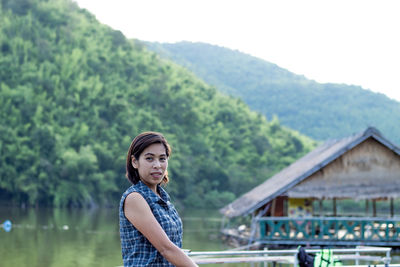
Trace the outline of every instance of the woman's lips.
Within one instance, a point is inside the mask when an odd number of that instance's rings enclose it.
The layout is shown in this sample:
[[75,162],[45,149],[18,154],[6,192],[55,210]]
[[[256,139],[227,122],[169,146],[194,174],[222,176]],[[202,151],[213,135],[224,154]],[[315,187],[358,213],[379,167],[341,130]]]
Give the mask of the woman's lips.
[[152,176],[155,178],[159,178],[163,175],[162,174],[161,172],[152,172],[151,175]]

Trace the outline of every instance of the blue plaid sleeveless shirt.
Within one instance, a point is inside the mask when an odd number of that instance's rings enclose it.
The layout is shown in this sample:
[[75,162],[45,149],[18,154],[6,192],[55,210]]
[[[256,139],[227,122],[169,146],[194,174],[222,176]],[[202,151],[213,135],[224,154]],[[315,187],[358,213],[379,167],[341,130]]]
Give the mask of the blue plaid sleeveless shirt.
[[125,216],[124,211],[124,202],[129,193],[136,192],[140,193],[149,205],[156,219],[164,230],[171,241],[179,247],[182,247],[182,222],[175,208],[170,202],[169,194],[159,185],[157,189],[161,197],[159,197],[147,186],[141,180],[138,183],[128,188],[123,194],[120,202],[119,211],[120,237],[121,240],[122,256],[125,267],[130,266],[140,267],[143,266],[150,266],[154,267],[163,266],[174,266],[166,260],[146,238],[133,226]]

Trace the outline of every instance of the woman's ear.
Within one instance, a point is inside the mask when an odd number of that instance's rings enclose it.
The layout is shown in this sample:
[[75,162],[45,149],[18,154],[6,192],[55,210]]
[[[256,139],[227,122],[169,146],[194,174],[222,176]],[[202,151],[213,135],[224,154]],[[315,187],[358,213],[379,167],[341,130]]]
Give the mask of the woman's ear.
[[131,159],[131,163],[133,167],[133,168],[137,169],[138,167],[138,162],[134,156],[133,155]]

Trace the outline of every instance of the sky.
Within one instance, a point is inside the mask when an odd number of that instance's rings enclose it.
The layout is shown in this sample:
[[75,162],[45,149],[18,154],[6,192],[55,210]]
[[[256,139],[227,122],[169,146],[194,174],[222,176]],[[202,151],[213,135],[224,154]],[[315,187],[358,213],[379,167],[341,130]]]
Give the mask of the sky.
[[215,0],[75,0],[79,6],[88,10],[102,23],[122,32],[128,38],[134,38],[145,41],[174,43],[180,41],[203,42],[236,50],[266,60],[290,71],[321,83],[336,83],[356,85],[375,92],[380,92],[400,102],[400,0]]

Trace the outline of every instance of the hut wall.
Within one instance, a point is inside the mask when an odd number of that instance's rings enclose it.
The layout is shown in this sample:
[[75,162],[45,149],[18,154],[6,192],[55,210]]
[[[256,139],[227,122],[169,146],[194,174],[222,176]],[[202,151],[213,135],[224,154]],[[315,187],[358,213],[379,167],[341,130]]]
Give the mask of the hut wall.
[[275,199],[275,206],[272,214],[271,215],[276,217],[281,216],[286,216],[287,214],[285,206],[285,201],[287,201],[287,198],[285,197],[280,196]]
[[288,196],[294,198],[305,198],[309,197],[324,198],[344,198],[363,199],[386,198],[396,198],[400,197],[400,156],[395,153],[372,138],[370,138],[344,154],[288,191]]

